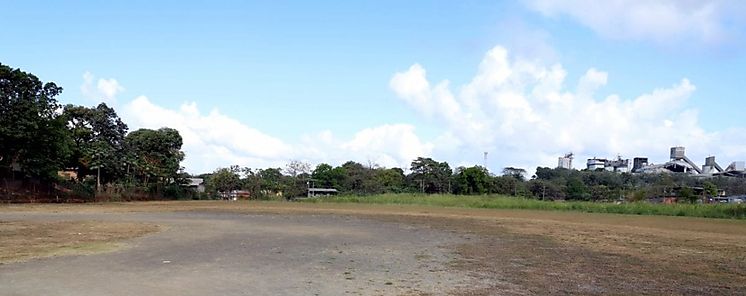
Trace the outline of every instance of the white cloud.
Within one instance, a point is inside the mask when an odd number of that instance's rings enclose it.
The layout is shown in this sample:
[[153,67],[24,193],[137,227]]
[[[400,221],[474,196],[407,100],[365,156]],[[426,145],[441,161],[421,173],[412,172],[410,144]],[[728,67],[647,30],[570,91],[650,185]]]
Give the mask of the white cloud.
[[97,84],[97,88],[100,93],[104,96],[104,98],[110,99],[114,99],[118,93],[124,90],[115,79],[99,79]]
[[385,125],[373,128],[369,128],[362,130],[355,134],[351,140],[344,143],[339,147],[350,155],[365,155],[373,162],[386,167],[402,167],[406,168],[411,161],[417,157],[422,156],[430,156],[434,145],[427,143],[423,143],[416,134],[414,126],[405,124],[397,124],[393,125]]
[[731,26],[737,23],[743,24],[741,18],[746,7],[742,1],[728,0],[659,0],[655,1],[641,0],[610,0],[606,1],[586,0],[527,0],[528,6],[544,15],[552,17],[567,16],[590,28],[599,34],[608,38],[617,39],[650,40],[657,42],[665,42],[681,40],[701,41],[707,43],[718,43],[724,41],[728,34]]
[[361,130],[352,135],[350,139],[341,139],[337,137],[329,130],[314,134],[310,134],[303,136],[295,152],[298,157],[316,163],[323,162],[338,165],[350,160],[365,164],[374,164],[384,167],[399,167],[406,170],[415,158],[421,156],[426,157],[432,155],[434,147],[432,143],[421,140],[417,134],[414,126],[407,124],[388,124]]
[[[473,154],[490,151],[490,157],[501,165],[554,166],[558,155],[572,150],[581,157],[586,156],[612,157],[618,153],[628,157],[650,156],[652,160],[665,160],[668,147],[684,144],[693,153],[723,153],[733,157],[732,148],[725,152],[718,143],[725,139],[723,133],[708,133],[699,126],[697,111],[687,107],[687,101],[697,88],[686,78],[668,87],[659,88],[635,98],[625,99],[613,95],[600,99],[594,98],[595,90],[607,84],[608,74],[591,68],[580,79],[574,92],[564,88],[566,73],[561,64],[547,65],[510,57],[506,49],[498,46],[489,51],[485,56],[472,80],[459,88],[454,96],[446,81],[434,85],[427,80],[425,68],[415,65],[392,76],[390,87],[405,103],[444,124],[447,131],[446,142],[460,144],[462,151],[469,151]],[[746,145],[730,140],[730,144],[743,149]]]
[[[178,129],[184,139],[185,167],[192,173],[209,172],[216,168],[235,164],[254,168],[283,167],[289,160],[301,160],[316,164],[323,162],[338,165],[349,160],[386,166],[407,168],[412,160],[419,156],[430,156],[456,164],[482,164],[482,152],[489,151],[488,167],[495,171],[505,166],[532,168],[536,166],[554,166],[558,156],[571,150],[580,158],[597,156],[610,157],[618,153],[626,157],[649,156],[652,161],[666,160],[669,146],[686,145],[691,159],[699,159],[713,152],[721,162],[745,158],[746,145],[741,138],[742,130],[708,132],[699,127],[697,110],[687,107],[687,101],[697,88],[689,80],[683,79],[667,87],[661,87],[633,98],[622,98],[616,95],[598,99],[595,92],[607,84],[610,75],[597,69],[590,69],[575,83],[568,83],[566,70],[559,64],[543,64],[534,60],[512,57],[505,48],[495,47],[486,54],[470,82],[454,89],[447,80],[435,83],[428,80],[425,68],[418,63],[392,76],[390,86],[405,103],[444,126],[442,133],[432,141],[420,139],[415,126],[408,124],[389,124],[363,129],[349,136],[338,136],[329,130],[306,134],[299,139],[282,139],[250,126],[215,109],[202,112],[194,102],[182,104],[179,108],[166,108],[142,95],[122,106],[120,113],[131,129],[170,127]],[[83,76],[88,85],[93,85],[94,77],[89,73]],[[121,88],[112,78],[100,85],[116,85]]]
[[178,109],[174,110],[158,106],[145,96],[139,96],[124,107],[123,116],[132,129],[170,127],[178,130],[184,140],[183,149],[187,157],[182,165],[190,172],[209,172],[218,167],[225,167],[233,164],[255,168],[282,167],[293,158],[317,164],[323,162],[338,165],[349,160],[357,161],[364,164],[369,162],[388,167],[407,167],[411,161],[418,156],[426,156],[431,153],[432,144],[422,142],[415,133],[415,129],[412,125],[401,124],[385,125],[364,129],[353,135],[351,139],[337,139],[330,130],[302,137],[298,144],[291,144],[253,128],[216,110],[203,114],[194,103],[185,103]]
[[193,169],[210,171],[219,166],[255,163],[260,166],[277,166],[283,163],[292,150],[290,146],[278,139],[265,134],[223,114],[216,110],[203,115],[198,109],[196,103],[185,103],[178,110],[173,110],[156,105],[143,95],[126,104],[123,115],[133,131],[137,128],[153,128],[170,127],[178,130],[183,138],[184,142],[183,149],[186,155],[184,166],[188,169]]
[[99,78],[94,86],[95,76],[89,72],[85,72],[83,75],[83,83],[80,88],[82,95],[87,98],[92,100],[105,102],[111,104],[116,103],[116,96],[125,90],[118,82],[117,80],[112,78],[107,79]]

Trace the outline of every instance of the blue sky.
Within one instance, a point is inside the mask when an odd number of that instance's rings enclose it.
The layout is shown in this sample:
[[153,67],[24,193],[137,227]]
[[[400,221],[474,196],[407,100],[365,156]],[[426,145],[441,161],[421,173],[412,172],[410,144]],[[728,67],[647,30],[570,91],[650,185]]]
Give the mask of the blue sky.
[[[199,173],[234,164],[252,167],[280,166],[292,159],[337,164],[349,159],[389,166],[406,166],[413,156],[424,155],[451,162],[452,166],[482,164],[482,151],[490,152],[488,167],[494,171],[504,166],[555,166],[557,154],[573,150],[579,157],[647,156],[664,162],[667,146],[685,145],[696,159],[712,154],[724,158],[721,162],[746,159],[743,117],[742,85],[746,78],[746,54],[743,47],[745,6],[737,1],[616,1],[601,7],[591,1],[277,1],[10,1],[4,4],[0,27],[0,62],[28,71],[66,88],[60,99],[64,103],[93,105],[103,100],[113,105],[131,128],[173,126],[185,136],[186,170]],[[596,76],[590,94],[578,91],[579,80]],[[478,77],[495,81],[475,83]],[[602,75],[588,75],[590,68]]]

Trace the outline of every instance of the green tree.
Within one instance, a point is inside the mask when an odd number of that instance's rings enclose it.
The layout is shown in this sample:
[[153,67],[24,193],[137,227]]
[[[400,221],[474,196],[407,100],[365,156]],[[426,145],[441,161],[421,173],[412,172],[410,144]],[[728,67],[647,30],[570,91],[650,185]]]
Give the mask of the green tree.
[[128,127],[119,117],[113,108],[108,107],[104,102],[93,108],[89,108],[81,106],[66,105],[61,116],[68,126],[74,144],[71,156],[66,166],[77,169],[79,179],[91,174],[101,176],[104,182],[114,181],[125,176],[132,161],[124,146],[124,140],[127,133]]
[[446,193],[450,191],[450,184],[449,184],[452,173],[451,169],[447,162],[439,162],[429,158],[419,157],[413,161],[410,168],[411,172],[408,178],[410,185],[419,191],[430,194],[433,193]]
[[520,181],[525,181],[525,178],[526,170],[521,168],[509,167],[505,167],[503,170],[503,176],[509,176],[514,178]]
[[231,191],[239,189],[241,185],[240,177],[235,169],[229,168],[218,168],[206,181],[206,188],[211,192],[215,193],[226,194]]
[[382,192],[389,193],[400,193],[404,191],[405,181],[405,176],[403,170],[399,168],[391,168],[387,169],[383,168],[379,168],[374,170],[375,175],[373,180],[380,185],[382,189]]
[[257,174],[261,180],[261,186],[262,190],[270,191],[276,193],[281,193],[284,191],[283,176],[280,168],[268,168],[258,170]]
[[17,171],[26,176],[53,179],[70,153],[70,146],[69,134],[57,112],[59,106],[56,97],[62,92],[62,88],[51,82],[44,83],[32,74],[0,64],[0,165],[8,174]]
[[583,200],[588,200],[590,196],[588,191],[588,187],[583,183],[582,179],[577,177],[573,177],[568,180],[566,188],[566,195],[568,199]]
[[534,179],[529,181],[528,182],[528,190],[530,191],[531,195],[538,199],[546,200],[550,200],[565,199],[565,193],[560,186],[552,182],[542,179]]
[[162,128],[157,130],[141,129],[129,133],[125,138],[126,147],[132,152],[138,176],[147,184],[151,178],[156,178],[159,182],[163,184],[177,181],[181,167],[180,164],[184,157],[181,147],[183,142],[182,138],[177,130],[169,128]]
[[571,170],[560,168],[537,167],[536,172],[536,179],[545,180],[553,180],[564,177],[569,174]]
[[611,199],[612,199],[612,191],[605,185],[592,185],[594,186],[590,186],[589,191],[590,198],[594,201],[600,200]]
[[322,188],[334,188],[338,190],[342,190],[343,184],[345,184],[347,175],[346,170],[342,167],[332,167],[331,165],[324,163],[318,165],[312,172],[311,177],[315,182],[314,186]]
[[364,184],[366,180],[370,175],[366,167],[359,163],[352,161],[348,161],[341,166],[346,174],[345,182],[342,187],[343,187],[343,191],[349,192],[357,194],[366,194]]
[[493,179],[494,188],[496,193],[504,194],[508,194],[516,196],[525,196],[529,194],[528,188],[526,188],[525,179],[526,170],[521,168],[507,167],[502,170],[502,176]]
[[249,192],[251,198],[257,198],[261,197],[261,179],[258,175],[256,171],[247,167],[239,168],[236,166],[238,172],[243,176],[240,180],[240,189],[245,190]]
[[717,186],[713,183],[709,181],[705,181],[703,184],[703,188],[706,194],[710,197],[714,197],[718,196],[718,190]]
[[678,192],[678,198],[684,201],[686,201],[690,203],[694,203],[697,201],[698,197],[695,195],[693,190],[689,187],[682,187]]
[[479,166],[475,166],[467,168],[461,167],[457,168],[454,178],[453,191],[457,194],[482,194],[486,193],[490,185],[489,174],[486,168]]

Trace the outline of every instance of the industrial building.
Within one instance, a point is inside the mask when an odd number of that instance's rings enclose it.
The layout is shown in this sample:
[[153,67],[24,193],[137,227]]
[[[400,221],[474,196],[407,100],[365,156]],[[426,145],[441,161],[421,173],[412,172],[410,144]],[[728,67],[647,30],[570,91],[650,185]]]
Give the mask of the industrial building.
[[594,171],[599,170],[603,170],[617,172],[629,172],[629,159],[623,159],[619,156],[617,156],[617,159],[611,159],[613,160],[598,158],[592,158],[587,160],[587,169]]
[[733,162],[724,169],[717,163],[714,156],[705,157],[705,163],[700,167],[686,156],[686,152],[685,147],[672,147],[670,151],[670,161],[658,165],[648,164],[646,160],[644,164],[634,168],[633,172],[646,173],[675,172],[681,172],[704,177],[717,176],[742,177],[746,177],[746,172],[744,168],[744,161],[737,161]]
[[[647,157],[635,157],[632,162],[632,167],[629,166],[630,160],[619,156],[615,159],[593,158],[588,159],[586,167],[589,170],[603,170],[617,172],[646,173],[686,173],[703,177],[719,176],[736,177],[746,177],[746,162],[742,161],[737,161],[733,162],[724,169],[717,163],[714,156],[707,157],[703,165],[699,166],[686,156],[686,151],[685,147],[678,146],[670,148],[670,157],[669,161],[659,164],[654,164],[650,163]],[[560,157],[560,167],[563,167],[563,157]]]
[[571,169],[572,169],[572,161],[575,155],[571,152],[567,153],[562,157],[559,157],[558,162],[558,168]]

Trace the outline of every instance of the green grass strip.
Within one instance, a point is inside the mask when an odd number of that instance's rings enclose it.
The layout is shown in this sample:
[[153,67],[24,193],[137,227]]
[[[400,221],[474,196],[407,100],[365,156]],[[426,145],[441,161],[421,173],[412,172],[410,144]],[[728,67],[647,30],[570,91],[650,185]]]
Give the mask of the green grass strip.
[[551,210],[560,211],[573,211],[595,213],[604,213],[646,215],[680,216],[729,219],[746,219],[746,204],[655,204],[647,202],[619,203],[568,201],[563,202],[551,201],[543,201],[518,197],[512,197],[499,195],[465,196],[445,194],[428,195],[420,194],[382,194],[368,196],[344,195],[307,199],[303,202],[318,203],[345,203],[421,205],[447,207],[503,209]]

